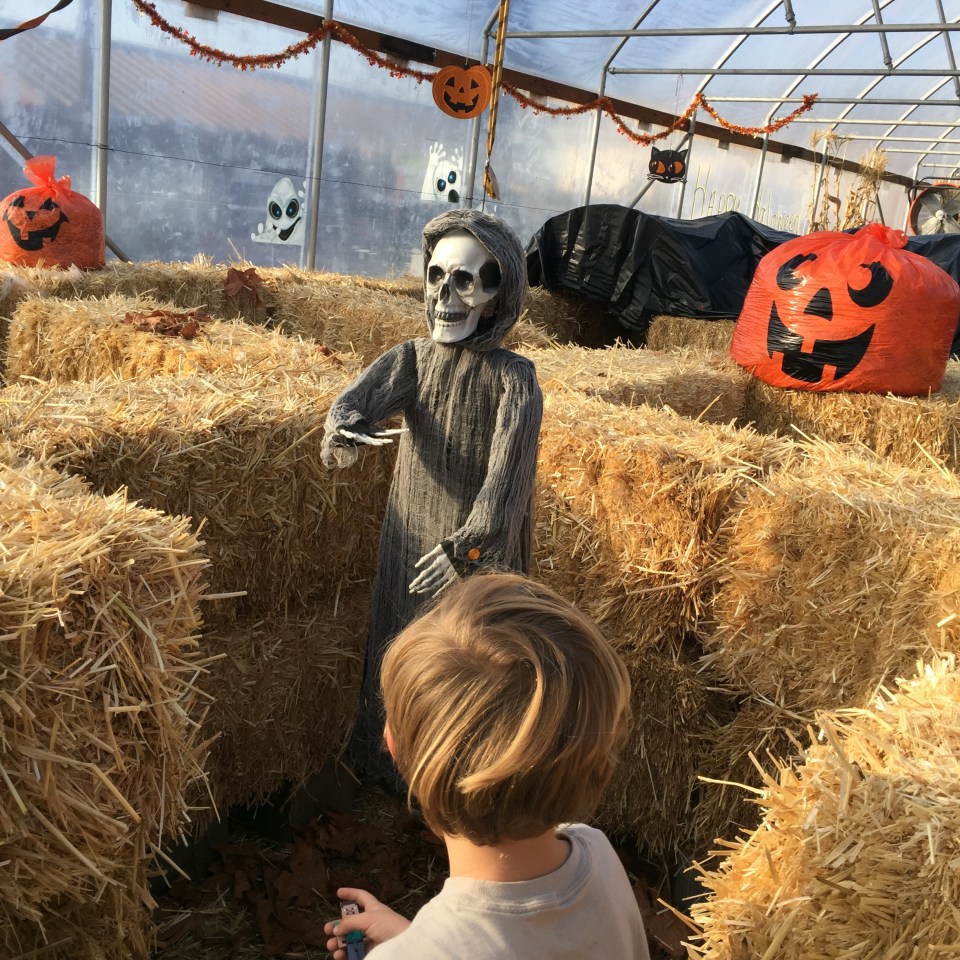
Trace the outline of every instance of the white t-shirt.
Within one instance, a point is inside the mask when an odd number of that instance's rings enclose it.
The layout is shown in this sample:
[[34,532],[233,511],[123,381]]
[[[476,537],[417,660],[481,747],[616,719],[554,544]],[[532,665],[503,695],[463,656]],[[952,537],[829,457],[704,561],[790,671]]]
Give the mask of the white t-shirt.
[[557,833],[569,841],[571,849],[567,860],[557,870],[536,879],[516,882],[497,882],[458,877],[447,879],[441,891],[418,912],[410,927],[396,937],[374,948],[369,955],[374,960],[503,960],[507,958],[543,958],[547,960],[581,960],[590,957],[602,957],[606,960],[649,960],[649,951],[639,909],[624,868],[603,832],[582,824],[562,825]]

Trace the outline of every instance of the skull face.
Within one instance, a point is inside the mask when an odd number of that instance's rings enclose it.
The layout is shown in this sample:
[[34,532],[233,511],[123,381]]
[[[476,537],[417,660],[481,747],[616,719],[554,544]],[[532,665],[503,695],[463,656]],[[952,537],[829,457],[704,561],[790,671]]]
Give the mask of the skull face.
[[436,342],[448,344],[462,341],[475,332],[482,316],[493,309],[500,284],[500,269],[496,261],[478,239],[466,230],[458,229],[445,234],[437,243],[427,267],[426,280],[426,296],[432,320],[432,337]]

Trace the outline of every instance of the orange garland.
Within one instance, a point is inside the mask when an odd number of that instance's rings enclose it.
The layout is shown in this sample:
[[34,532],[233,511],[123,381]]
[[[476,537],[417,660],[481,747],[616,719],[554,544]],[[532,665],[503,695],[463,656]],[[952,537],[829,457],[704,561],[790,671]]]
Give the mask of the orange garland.
[[[283,66],[286,61],[311,51],[329,34],[349,46],[375,66],[388,70],[392,77],[414,79],[419,83],[431,80],[437,74],[405,67],[367,47],[338,22],[328,20],[302,40],[275,54],[251,55],[234,55],[200,43],[196,38],[165,20],[149,0],[132,0],[135,7],[157,27],[189,47],[191,56],[221,65],[228,62],[242,71]],[[518,102],[522,108],[554,116],[573,116],[601,109],[612,119],[620,133],[635,143],[645,146],[667,137],[684,126],[700,106],[720,125],[734,133],[757,137],[778,131],[812,108],[818,94],[804,94],[802,104],[789,114],[761,127],[740,126],[723,118],[701,93],[697,93],[687,109],[668,127],[660,133],[647,135],[630,130],[625,119],[616,112],[610,99],[602,96],[591,102],[569,107],[550,107],[526,95],[516,87],[504,80],[500,87]]]

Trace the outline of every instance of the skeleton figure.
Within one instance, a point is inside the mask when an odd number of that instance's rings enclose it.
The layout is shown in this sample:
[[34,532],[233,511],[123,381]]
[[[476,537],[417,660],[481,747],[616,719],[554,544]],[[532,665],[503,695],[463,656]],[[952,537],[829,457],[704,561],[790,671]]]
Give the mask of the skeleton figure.
[[[478,211],[457,209],[428,222],[423,235],[426,315],[430,337],[402,343],[377,359],[333,403],[326,422],[324,458],[329,466],[348,466],[356,460],[360,445],[379,446],[399,440],[397,461],[382,530],[361,702],[351,750],[354,761],[372,776],[393,783],[392,765],[381,747],[383,723],[378,694],[378,671],[388,641],[413,619],[423,602],[457,577],[484,567],[527,572],[531,547],[531,508],[542,400],[532,363],[500,346],[519,315],[526,290],[525,259],[518,239],[502,221]],[[402,429],[382,429],[378,424],[401,412],[405,421]]]

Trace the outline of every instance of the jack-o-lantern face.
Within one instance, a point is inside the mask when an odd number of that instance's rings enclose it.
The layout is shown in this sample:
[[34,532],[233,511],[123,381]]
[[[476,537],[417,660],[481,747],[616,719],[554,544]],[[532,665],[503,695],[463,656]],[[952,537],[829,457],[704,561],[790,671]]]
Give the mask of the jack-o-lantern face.
[[4,210],[2,217],[8,228],[12,241],[23,250],[34,252],[42,250],[45,242],[49,244],[55,241],[63,224],[70,222],[59,206],[49,196],[38,202],[36,198],[20,193],[12,199]]
[[[834,296],[829,287],[817,285],[798,318],[794,309],[792,326],[787,326],[778,314],[776,298],[771,304],[767,340],[767,351],[770,358],[781,355],[781,373],[796,380],[812,384],[821,383],[828,367],[833,367],[833,380],[837,381],[852,372],[863,359],[871,343],[876,325],[869,322],[869,309],[882,303],[891,292],[893,281],[883,264],[875,262],[860,265],[868,274],[862,290],[847,283],[845,291],[835,291],[838,297],[847,296],[850,302],[863,310],[863,319],[869,323],[861,330],[848,337],[838,338],[832,326],[834,319]],[[785,262],[777,271],[776,284],[781,291],[790,292],[805,281],[796,270],[803,263],[813,264],[817,259],[817,254],[797,254]]]
[[790,240],[771,251],[759,263],[734,330],[730,355],[759,378],[774,386],[816,391],[859,391],[916,395],[939,389],[960,311],[960,288],[950,276],[927,259],[903,249],[907,239],[902,232],[871,223],[854,234],[821,232]]
[[489,103],[492,83],[489,71],[481,65],[476,65],[466,69],[459,66],[449,66],[441,69],[434,78],[432,86],[433,97],[437,105],[445,114],[460,119],[470,119],[480,115]]
[[34,185],[12,193],[0,200],[0,261],[25,266],[67,267],[72,266],[88,269],[103,267],[105,259],[105,239],[102,214],[87,197],[71,189],[70,176],[55,178],[56,157],[48,155],[29,158],[23,172]]

